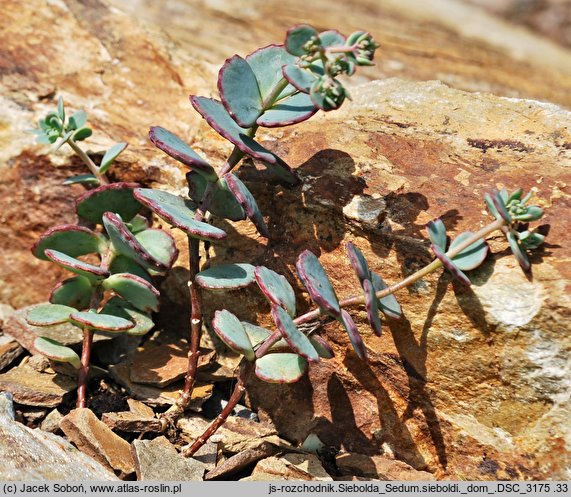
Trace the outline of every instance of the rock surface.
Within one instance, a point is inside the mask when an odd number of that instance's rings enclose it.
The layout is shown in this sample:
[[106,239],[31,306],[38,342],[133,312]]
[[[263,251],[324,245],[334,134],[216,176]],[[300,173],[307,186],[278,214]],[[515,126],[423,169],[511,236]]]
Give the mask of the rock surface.
[[401,461],[390,459],[384,456],[368,456],[361,454],[344,453],[337,456],[335,460],[337,467],[342,475],[357,476],[361,476],[374,479],[400,481],[427,481],[436,479],[431,473],[424,471],[418,471]]
[[118,480],[111,472],[90,457],[79,451],[68,442],[60,437],[40,430],[33,430],[13,420],[10,406],[6,401],[6,395],[0,395],[0,462],[0,480],[15,481],[44,480],[71,480],[75,481],[88,480]]
[[[176,400],[183,385],[181,381],[173,383],[163,388],[132,382],[130,376],[130,368],[128,362],[123,362],[109,367],[109,371],[113,379],[126,388],[131,395],[152,405],[172,405]],[[200,411],[202,404],[212,395],[213,385],[209,384],[203,385],[197,384],[193,392],[190,404],[189,409],[196,411]]]
[[115,470],[126,475],[135,472],[135,468],[131,454],[129,443],[111,431],[107,425],[98,419],[90,409],[84,408],[78,408],[73,410],[60,421],[60,428],[65,434],[80,450],[93,458],[111,471]]
[[[441,216],[451,235],[479,228],[489,221],[481,196],[495,186],[531,190],[547,212],[541,224],[549,233],[545,247],[532,256],[533,276],[526,278],[511,255],[502,236],[490,240],[494,254],[485,265],[470,274],[473,284],[468,290],[452,283],[447,275],[432,275],[398,295],[406,317],[402,322],[386,320],[382,338],[372,336],[361,310],[354,311],[370,354],[368,366],[357,362],[344,333],[334,324],[325,326],[324,334],[333,341],[337,358],[310,369],[310,380],[290,387],[253,382],[249,389],[252,405],[266,411],[282,435],[301,442],[311,430],[327,444],[367,454],[383,453],[383,446],[419,471],[427,469],[441,477],[460,471],[469,478],[533,478],[548,474],[564,477],[571,461],[569,424],[561,421],[570,414],[569,264],[570,250],[565,241],[569,227],[567,186],[571,178],[570,113],[552,104],[460,92],[438,82],[418,83],[390,80],[373,83],[354,92],[354,102],[336,114],[322,115],[294,130],[285,130],[273,149],[298,166],[305,183],[300,192],[277,188],[267,191],[253,171],[247,176],[263,211],[270,214],[273,243],[281,248],[274,269],[292,275],[297,254],[307,248],[318,254],[341,298],[357,293],[357,280],[344,254],[343,243],[352,240],[389,284],[431,261],[424,226],[431,219]],[[348,216],[343,207],[358,197],[382,199],[386,206],[379,214],[377,227],[371,228],[369,217]],[[264,257],[264,247],[250,248],[249,257]],[[220,263],[228,257],[219,249]]]
[[19,344],[12,336],[5,334],[0,335],[0,371],[4,370],[8,366],[24,352],[24,350]]
[[333,480],[325,471],[315,456],[306,456],[299,454],[289,454],[294,457],[270,457],[263,459],[256,464],[251,476],[242,479],[242,481],[292,480],[311,481],[315,480],[324,481]]
[[137,474],[137,479],[144,481],[152,480],[169,481],[202,481],[205,470],[205,464],[192,458],[185,458],[178,453],[175,447],[163,436],[150,440],[134,440],[132,444],[132,452]]
[[[238,453],[248,449],[253,449],[263,444],[271,443],[276,446],[286,449],[292,448],[290,444],[278,436],[276,430],[267,424],[251,421],[247,419],[235,416],[229,416],[226,421],[211,438],[211,441],[219,443],[224,453]],[[181,437],[189,442],[192,442],[202,435],[210,423],[203,418],[195,416],[193,417],[184,417],[178,420],[177,426],[181,431]]]
[[39,371],[30,364],[30,360],[25,360],[19,365],[0,375],[0,391],[12,392],[15,402],[28,406],[51,407],[55,407],[61,404],[63,400],[72,395],[77,387],[76,380],[52,370]]

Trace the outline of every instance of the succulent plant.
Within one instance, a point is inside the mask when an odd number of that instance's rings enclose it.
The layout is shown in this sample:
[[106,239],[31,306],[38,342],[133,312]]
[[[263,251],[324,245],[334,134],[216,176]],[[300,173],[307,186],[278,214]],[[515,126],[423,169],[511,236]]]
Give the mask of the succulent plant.
[[51,111],[43,118],[38,121],[38,127],[28,131],[36,135],[36,141],[41,144],[56,144],[54,152],[66,144],[70,146],[90,170],[92,174],[85,174],[69,178],[65,183],[68,184],[79,183],[99,185],[108,183],[105,173],[110,169],[114,161],[127,148],[127,143],[121,142],[110,147],[104,154],[98,167],[91,159],[76,143],[91,137],[93,130],[86,125],[87,119],[87,113],[81,109],[67,118],[63,99],[60,95],[56,111]]
[[55,285],[50,295],[48,304],[40,304],[30,309],[26,318],[29,323],[39,327],[51,326],[67,322],[83,330],[84,339],[80,358],[76,352],[52,339],[40,336],[33,343],[37,350],[54,361],[69,363],[78,370],[79,381],[77,405],[83,407],[86,401],[86,382],[89,366],[93,333],[144,335],[154,327],[152,315],[159,307],[159,292],[153,285],[153,276],[165,273],[177,259],[178,251],[173,238],[168,232],[151,227],[147,219],[140,214],[143,206],[135,197],[133,191],[139,184],[122,182],[110,183],[105,175],[115,158],[126,148],[126,143],[117,143],[104,154],[99,167],[95,166],[91,160],[73,141],[86,138],[91,134],[90,128],[84,127],[87,117],[86,112],[78,111],[66,121],[63,100],[59,98],[57,112],[53,112],[40,122],[40,128],[37,132],[39,143],[54,143],[61,137],[58,147],[68,142],[95,174],[83,175],[81,181],[73,178],[66,183],[80,182],[89,185],[102,184],[87,191],[76,200],[75,207],[80,224],[56,226],[47,230],[32,247],[32,254],[41,260],[50,261],[75,275]]
[[246,262],[200,266],[200,243],[216,244],[225,240],[227,232],[211,223],[218,218],[230,221],[250,220],[262,237],[269,238],[271,234],[253,194],[235,171],[245,156],[262,163],[281,181],[294,188],[301,180],[287,163],[254,139],[257,128],[288,126],[308,119],[319,110],[330,111],[340,107],[349,94],[337,76],[354,74],[357,66],[371,66],[378,45],[368,32],[356,31],[347,37],[334,30],[319,32],[309,25],[297,25],[288,31],[283,45],[269,45],[243,57],[235,55],[226,60],[218,75],[219,99],[191,95],[190,103],[215,131],[235,146],[223,165],[215,167],[178,136],[162,127],[152,126],[148,136],[155,146],[187,167],[188,196],[182,196],[129,183],[109,183],[104,173],[127,144],[118,144],[107,151],[98,167],[74,142],[89,135],[84,113],[76,113],[66,121],[62,99],[56,112],[47,115],[36,132],[41,143],[69,143],[93,173],[83,182],[100,184],[77,199],[76,209],[82,225],[66,225],[49,229],[33,247],[34,255],[69,270],[74,276],[56,285],[50,296],[50,303],[33,308],[26,319],[34,325],[47,326],[68,322],[83,329],[84,341],[81,359],[73,350],[40,336],[35,346],[53,360],[67,362],[80,370],[78,405],[85,405],[85,385],[93,332],[143,335],[153,327],[152,313],[158,311],[158,291],[154,288],[152,276],[168,271],[179,253],[169,233],[153,228],[139,213],[143,206],[188,236],[189,252],[190,347],[188,370],[181,396],[162,418],[173,423],[189,404],[196,375],[203,321],[202,293],[237,290],[256,284],[269,303],[274,324],[270,330],[241,320],[228,309],[218,309],[208,320],[215,333],[227,347],[243,356],[234,392],[225,407],[202,436],[182,452],[187,456],[194,454],[225,421],[243,393],[250,374],[270,383],[291,383],[300,380],[310,367],[334,356],[333,348],[319,333],[324,323],[336,322],[345,329],[356,356],[367,362],[367,347],[348,309],[364,305],[372,332],[380,337],[384,320],[403,318],[403,312],[393,293],[443,267],[464,284],[472,284],[465,273],[482,265],[490,250],[484,238],[498,229],[504,232],[520,265],[527,271],[530,265],[525,251],[539,247],[545,237],[527,229],[527,223],[542,218],[543,210],[528,203],[532,196],[495,190],[484,197],[495,221],[474,233],[467,231],[450,241],[443,222],[437,218],[426,226],[434,261],[396,284],[387,285],[355,244],[346,242],[346,254],[358,280],[361,294],[340,301],[320,259],[307,249],[301,253],[296,262],[297,275],[316,308],[297,316],[296,296],[290,281],[270,268]]

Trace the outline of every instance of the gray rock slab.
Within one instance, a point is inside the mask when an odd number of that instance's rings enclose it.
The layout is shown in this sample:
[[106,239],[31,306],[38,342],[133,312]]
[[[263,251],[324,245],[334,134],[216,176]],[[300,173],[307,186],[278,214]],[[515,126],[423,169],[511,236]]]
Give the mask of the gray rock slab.
[[68,396],[72,394],[76,387],[76,380],[62,374],[56,373],[52,370],[38,371],[30,361],[23,362],[23,363],[3,374],[0,374],[0,391],[7,391],[13,394],[15,402],[28,406],[49,407],[57,407]]
[[0,395],[0,462],[0,480],[14,481],[27,480],[117,480],[116,476],[91,458],[79,451],[63,438],[37,429],[31,429],[15,421],[9,412],[14,410],[9,397],[5,395]]
[[134,440],[131,446],[131,451],[134,460],[138,480],[187,481],[202,481],[206,466],[201,462],[192,458],[185,458],[178,453],[175,447],[163,436],[150,440]]

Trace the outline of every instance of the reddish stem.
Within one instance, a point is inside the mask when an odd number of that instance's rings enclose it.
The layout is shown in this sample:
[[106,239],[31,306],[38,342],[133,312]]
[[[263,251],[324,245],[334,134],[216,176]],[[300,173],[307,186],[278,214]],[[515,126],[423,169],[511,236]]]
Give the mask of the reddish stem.
[[93,339],[93,330],[84,325],[83,332],[83,338],[81,360],[81,367],[78,373],[78,383],[76,408],[82,408],[86,407],[86,402],[87,380],[89,373],[91,351]]
[[217,430],[221,426],[222,426],[241,398],[245,390],[245,386],[248,378],[252,371],[253,364],[248,362],[249,363],[243,363],[234,390],[228,402],[222,411],[202,435],[197,438],[191,446],[182,451],[182,455],[185,457],[190,457],[196,453]]

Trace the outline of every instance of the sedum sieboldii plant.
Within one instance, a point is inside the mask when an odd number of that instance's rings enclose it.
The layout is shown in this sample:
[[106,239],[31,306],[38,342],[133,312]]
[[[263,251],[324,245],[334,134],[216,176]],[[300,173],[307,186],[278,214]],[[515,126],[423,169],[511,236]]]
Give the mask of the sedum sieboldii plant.
[[69,363],[78,370],[78,384],[77,407],[85,407],[87,381],[94,333],[109,334],[126,333],[130,335],[144,335],[154,327],[152,313],[159,310],[159,292],[153,285],[152,275],[165,274],[175,261],[178,254],[173,238],[168,232],[151,227],[148,220],[139,213],[143,207],[134,197],[133,191],[139,184],[122,182],[110,183],[106,174],[119,154],[126,148],[127,143],[118,143],[106,151],[98,166],[76,142],[91,136],[91,129],[85,126],[87,114],[80,110],[66,120],[64,103],[60,97],[57,112],[51,112],[39,122],[39,128],[35,132],[38,142],[56,144],[56,150],[65,144],[69,145],[89,169],[90,173],[67,179],[64,184],[82,183],[95,186],[76,199],[75,205],[79,224],[58,225],[47,230],[32,247],[32,254],[41,260],[50,261],[75,275],[57,284],[50,293],[49,304],[34,306],[25,317],[30,324],[43,327],[69,323],[80,328],[83,333],[81,357],[72,349],[51,338],[39,336],[34,343],[37,350],[54,361]]
[[[223,244],[227,233],[212,222],[220,218],[231,222],[249,219],[263,237],[271,236],[255,199],[236,172],[245,156],[265,165],[279,181],[294,187],[301,182],[294,168],[254,139],[258,128],[288,126],[308,119],[320,110],[331,111],[340,107],[349,95],[338,76],[351,76],[358,66],[371,66],[378,45],[368,33],[359,31],[346,37],[334,29],[320,33],[305,24],[289,29],[284,44],[266,46],[244,57],[236,55],[226,60],[218,75],[219,99],[191,95],[191,105],[216,132],[235,146],[225,162],[216,167],[173,133],[160,126],[152,127],[148,136],[154,145],[189,168],[187,197],[129,184],[108,184],[96,175],[102,168],[91,169],[93,178],[103,185],[83,195],[87,198],[121,193],[126,199],[108,212],[109,201],[98,202],[97,215],[87,219],[101,227],[85,236],[89,250],[65,252],[68,239],[61,243],[48,232],[34,250],[37,255],[63,265],[58,250],[69,258],[96,251],[101,262],[87,273],[77,273],[83,279],[67,292],[52,291],[51,307],[40,307],[39,314],[57,313],[53,305],[63,305],[61,316],[87,330],[119,331],[96,327],[92,320],[108,315],[137,322],[135,318],[108,311],[108,302],[142,313],[147,320],[156,308],[151,283],[145,275],[168,270],[177,254],[171,237],[156,229],[152,237],[140,235],[152,230],[137,215],[141,203],[172,226],[187,233],[189,250],[189,301],[191,309],[188,366],[183,389],[175,404],[162,416],[164,429],[172,425],[189,405],[196,378],[202,329],[205,321],[228,347],[242,355],[235,388],[226,406],[201,437],[182,451],[187,457],[195,453],[229,416],[242,395],[251,374],[267,382],[288,383],[300,380],[311,365],[334,356],[332,348],[319,333],[326,321],[337,321],[346,331],[357,356],[367,362],[367,349],[349,310],[364,304],[373,333],[381,335],[383,319],[400,319],[403,312],[393,293],[444,267],[463,284],[471,284],[465,273],[482,265],[489,251],[485,238],[498,230],[504,233],[521,267],[526,271],[531,267],[526,252],[541,245],[544,236],[528,229],[528,222],[540,219],[544,212],[520,191],[492,190],[484,199],[495,221],[475,232],[464,232],[451,241],[441,220],[430,221],[426,229],[435,258],[430,264],[390,287],[373,271],[360,249],[349,241],[345,248],[361,289],[360,294],[340,301],[319,258],[308,250],[301,253],[296,262],[297,275],[316,307],[299,316],[292,284],[283,276],[264,266],[254,266],[247,261],[204,266],[200,258],[201,244]],[[204,316],[202,302],[206,293],[239,289],[255,284],[270,304],[274,327],[270,330],[240,319],[228,309],[218,309],[213,316]],[[72,304],[73,295],[82,295],[80,316]],[[85,198],[78,199],[78,214],[84,218]],[[62,140],[70,133],[62,125],[60,130]],[[109,289],[113,295],[109,301],[101,295]],[[69,264],[63,266],[73,271],[79,263]],[[84,227],[59,231],[83,232]],[[133,201],[133,209],[125,213],[125,209]],[[52,296],[64,293],[67,300]]]

